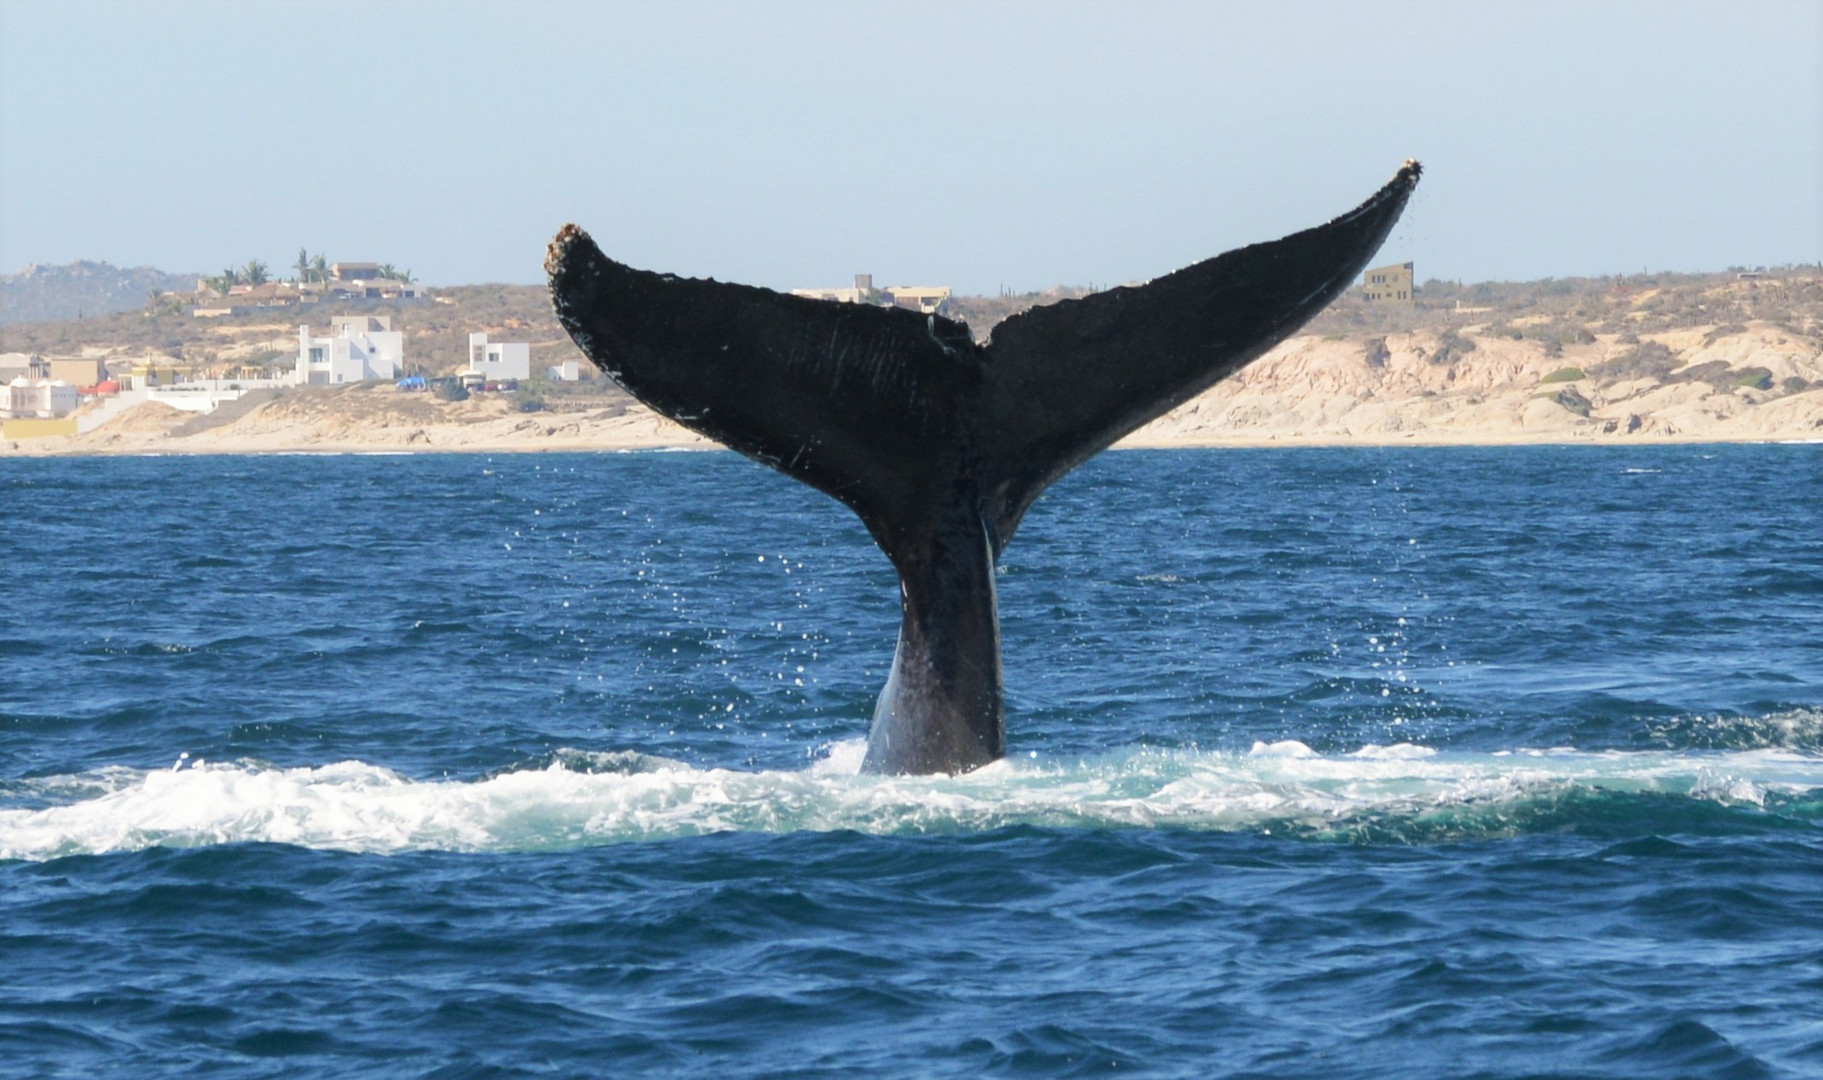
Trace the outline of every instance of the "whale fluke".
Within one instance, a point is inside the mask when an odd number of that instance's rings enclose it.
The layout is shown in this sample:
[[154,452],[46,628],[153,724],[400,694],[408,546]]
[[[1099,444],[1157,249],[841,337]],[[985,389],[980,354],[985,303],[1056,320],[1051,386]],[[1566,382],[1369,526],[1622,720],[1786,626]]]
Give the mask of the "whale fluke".
[[1404,208],[1422,170],[1409,160],[1387,184],[1360,206],[1322,226],[1223,254],[1148,282],[1028,310],[997,325],[987,345],[977,345],[967,325],[937,315],[796,297],[761,288],[643,271],[610,260],[576,225],[565,225],[551,243],[546,262],[556,313],[577,344],[596,366],[655,411],[836,498],[855,511],[900,574],[903,619],[893,668],[876,708],[864,769],[884,773],[963,772],[1002,757],[1005,744],[994,564],[1036,497],[1077,464],[1267,352],[1344,291],[1372,258]]

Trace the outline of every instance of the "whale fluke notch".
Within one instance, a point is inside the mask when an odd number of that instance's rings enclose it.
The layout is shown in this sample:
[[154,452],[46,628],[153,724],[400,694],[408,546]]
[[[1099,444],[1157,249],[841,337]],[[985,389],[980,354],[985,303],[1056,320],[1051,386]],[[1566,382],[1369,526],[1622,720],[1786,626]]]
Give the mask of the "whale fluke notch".
[[1005,319],[980,346],[965,324],[935,315],[796,297],[761,288],[638,270],[608,259],[581,228],[566,224],[550,245],[546,263],[556,314],[588,359],[632,394],[673,420],[830,495],[854,510],[901,575],[903,612],[895,663],[876,709],[864,768],[883,773],[963,772],[1004,755],[1001,667],[993,565],[1034,501],[1049,485],[1097,452],[1267,352],[1349,287],[1395,224],[1422,172],[1410,160],[1361,206],[1321,226],[1223,254],[1147,282],[1037,308]]

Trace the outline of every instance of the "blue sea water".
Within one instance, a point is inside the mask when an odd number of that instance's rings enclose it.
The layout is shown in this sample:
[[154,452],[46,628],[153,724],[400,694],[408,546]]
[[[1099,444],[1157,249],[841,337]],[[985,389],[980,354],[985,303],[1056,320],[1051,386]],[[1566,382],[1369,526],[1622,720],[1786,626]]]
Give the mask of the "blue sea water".
[[0,1061],[0,1076],[730,1076],[1791,1077],[1823,1075],[1823,445],[1714,447],[1143,451],[1102,454],[1041,499],[1001,564],[1010,758],[962,778],[860,777],[861,742],[897,633],[896,580],[859,525],[835,503],[729,454],[0,460]]

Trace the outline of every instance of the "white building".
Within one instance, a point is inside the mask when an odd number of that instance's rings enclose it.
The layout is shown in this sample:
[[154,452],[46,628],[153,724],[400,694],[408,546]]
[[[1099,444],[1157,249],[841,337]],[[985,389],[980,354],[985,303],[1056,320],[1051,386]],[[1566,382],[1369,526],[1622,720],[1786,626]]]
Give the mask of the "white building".
[[307,326],[300,326],[296,381],[299,385],[334,385],[373,379],[397,379],[403,368],[403,333],[392,330],[388,316],[338,316],[331,319],[331,337],[312,337]]
[[481,376],[486,381],[530,379],[530,358],[529,343],[488,343],[486,333],[471,333],[469,337],[469,357],[468,374]]
[[547,377],[553,381],[570,382],[579,381],[581,376],[579,362],[573,359],[564,361],[560,364],[547,367]]
[[76,409],[80,399],[77,388],[61,380],[30,380],[21,376],[0,387],[0,414],[15,418],[54,418],[66,415]]
[[[23,410],[26,402],[35,400],[31,380],[20,376],[0,384],[0,415],[8,418],[32,414]],[[21,407],[19,411],[15,411],[14,402],[19,402]]]

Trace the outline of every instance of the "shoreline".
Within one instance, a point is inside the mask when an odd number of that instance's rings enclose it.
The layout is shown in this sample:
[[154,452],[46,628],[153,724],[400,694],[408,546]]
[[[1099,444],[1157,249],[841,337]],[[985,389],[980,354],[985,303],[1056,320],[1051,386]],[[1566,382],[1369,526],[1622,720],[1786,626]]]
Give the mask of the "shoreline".
[[[1592,445],[1632,446],[1823,441],[1823,353],[1812,340],[1774,323],[1664,333],[1637,346],[1598,338],[1548,351],[1534,341],[1489,334],[1471,350],[1437,361],[1439,351],[1458,347],[1431,331],[1388,335],[1373,342],[1308,334],[1289,339],[1261,359],[1204,390],[1115,443],[1113,448],[1213,448]],[[119,412],[86,434],[0,439],[0,458],[65,456],[410,453],[511,453],[713,449],[717,444],[657,414],[606,382],[523,412],[518,398],[494,394],[453,402],[387,384],[355,383],[344,386],[288,388],[248,409],[209,420],[155,401]]]
[[[687,443],[537,445],[471,444],[467,445],[396,447],[361,444],[246,446],[217,445],[200,446],[27,449],[0,451],[0,459],[102,458],[299,457],[409,457],[443,455],[739,453],[723,445],[706,440]],[[1529,447],[1584,447],[1612,449],[1742,445],[1823,445],[1823,436],[1758,436],[1754,437],[1654,436],[1639,438],[1568,438],[1541,435],[1537,437],[1491,437],[1477,440],[1404,438],[1400,439],[1336,439],[1323,436],[1210,440],[1152,440],[1130,437],[1107,448],[1108,452],[1173,450],[1434,449]]]

